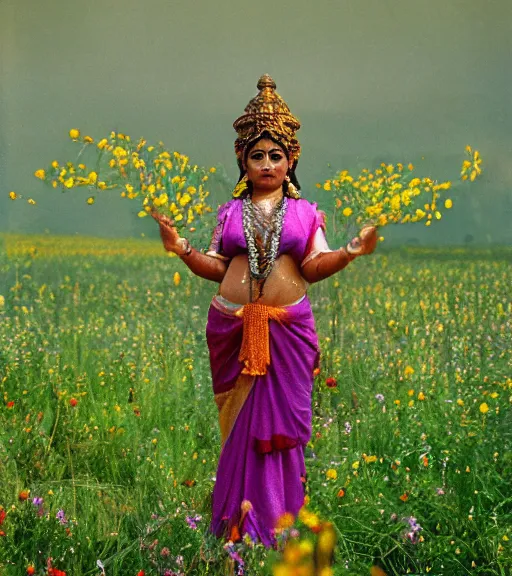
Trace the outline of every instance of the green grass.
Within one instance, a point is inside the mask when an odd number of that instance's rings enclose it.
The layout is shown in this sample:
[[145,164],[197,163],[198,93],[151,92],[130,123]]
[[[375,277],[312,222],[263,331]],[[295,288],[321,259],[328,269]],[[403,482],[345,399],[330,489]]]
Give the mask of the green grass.
[[[5,236],[0,261],[0,394],[0,504],[6,514],[0,529],[0,573],[22,575],[32,563],[38,574],[46,574],[47,559],[69,576],[98,575],[97,559],[104,563],[107,576],[139,573],[227,574],[227,555],[222,543],[208,534],[210,502],[220,443],[204,333],[207,308],[216,286],[192,277],[177,259],[168,259],[153,242]],[[322,350],[322,370],[315,380],[313,437],[307,452],[309,509],[334,523],[338,536],[334,575],[366,575],[373,564],[381,565],[388,574],[507,575],[512,568],[512,416],[511,250],[421,250],[416,248],[359,259],[336,277],[310,288]],[[276,553],[242,543],[239,548],[252,574],[270,574]],[[422,526],[417,543],[410,542],[405,536],[410,516]],[[196,531],[188,526],[185,517],[200,515]],[[324,384],[329,377],[337,380],[335,389]],[[19,500],[22,490],[31,490],[28,500]],[[181,284],[173,284],[174,272],[181,273]],[[34,496],[45,499],[40,507],[32,503]],[[63,509],[66,523],[55,517]]]

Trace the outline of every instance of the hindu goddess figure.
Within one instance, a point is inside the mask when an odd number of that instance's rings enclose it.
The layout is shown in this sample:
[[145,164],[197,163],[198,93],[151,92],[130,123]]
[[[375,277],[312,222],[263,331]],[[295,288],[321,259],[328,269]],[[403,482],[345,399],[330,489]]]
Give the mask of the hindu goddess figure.
[[155,214],[165,249],[176,253],[194,274],[220,284],[209,310],[206,330],[215,400],[218,409],[222,444],[213,496],[211,529],[216,535],[235,539],[245,533],[267,546],[273,545],[276,522],[285,513],[297,514],[303,505],[306,474],[304,449],[311,437],[313,373],[319,361],[318,340],[307,290],[309,285],[337,273],[358,256],[373,253],[377,240],[377,230],[368,226],[345,247],[331,251],[324,236],[324,216],[315,205],[300,196],[300,187],[295,173],[301,147],[295,135],[300,125],[276,90],[276,85],[270,76],[263,75],[257,85],[259,92],[233,124],[238,136],[234,145],[241,175],[231,200],[218,208],[218,219],[209,250],[205,253],[196,250],[178,232],[168,217]]

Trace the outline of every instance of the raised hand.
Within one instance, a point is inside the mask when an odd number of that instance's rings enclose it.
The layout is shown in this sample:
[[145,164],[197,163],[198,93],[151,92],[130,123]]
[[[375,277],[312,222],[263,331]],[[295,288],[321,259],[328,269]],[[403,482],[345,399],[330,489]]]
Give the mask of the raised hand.
[[361,230],[358,237],[356,237],[347,245],[346,249],[349,254],[356,255],[358,256],[371,254],[376,248],[378,238],[377,235],[377,228],[374,226],[364,226]]
[[179,254],[177,255],[183,254],[186,249],[187,243],[185,239],[180,237],[173,221],[167,216],[158,213],[152,210],[151,215],[158,223],[160,228],[160,234],[165,250]]

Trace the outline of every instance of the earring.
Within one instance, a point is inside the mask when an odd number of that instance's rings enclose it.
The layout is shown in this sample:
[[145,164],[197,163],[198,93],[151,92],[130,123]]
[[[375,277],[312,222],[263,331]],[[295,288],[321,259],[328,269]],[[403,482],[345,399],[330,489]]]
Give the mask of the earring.
[[285,179],[287,183],[287,196],[293,199],[299,199],[300,197],[300,193],[291,181],[289,176],[288,174],[285,178]]
[[248,186],[248,178],[246,173],[242,178],[237,184],[234,189],[232,195],[234,198],[238,198],[247,190]]

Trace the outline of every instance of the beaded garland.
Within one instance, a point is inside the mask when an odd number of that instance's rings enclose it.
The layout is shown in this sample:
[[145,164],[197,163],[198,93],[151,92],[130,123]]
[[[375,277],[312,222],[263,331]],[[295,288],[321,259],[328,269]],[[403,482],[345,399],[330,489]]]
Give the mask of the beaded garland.
[[[250,197],[246,196],[243,200],[242,218],[244,235],[247,242],[250,277],[260,283],[260,297],[262,287],[264,282],[270,273],[277,258],[284,218],[287,206],[287,199],[284,195],[273,211],[269,224],[271,237],[269,249],[265,250],[263,262],[260,262],[260,254],[256,242],[256,233],[254,223],[255,217],[253,204]],[[251,296],[250,300],[252,301],[252,281],[251,284]]]

